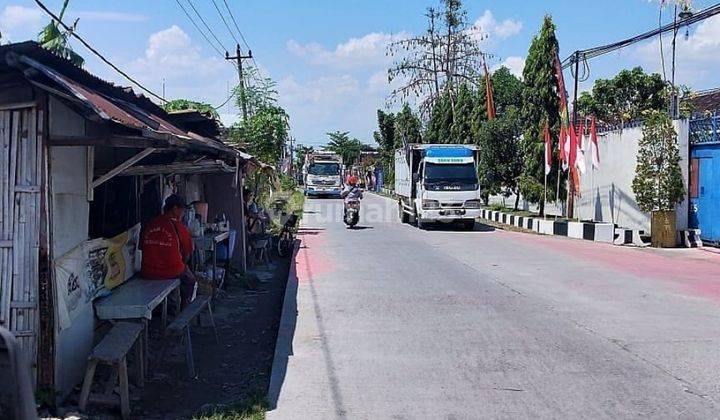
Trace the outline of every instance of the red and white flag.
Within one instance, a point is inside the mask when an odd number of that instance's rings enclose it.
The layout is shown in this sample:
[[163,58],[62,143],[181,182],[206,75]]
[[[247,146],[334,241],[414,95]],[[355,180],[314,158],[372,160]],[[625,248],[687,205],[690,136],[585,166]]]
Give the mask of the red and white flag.
[[545,175],[547,175],[551,172],[552,164],[552,139],[549,128],[548,122],[546,120],[543,133],[544,137],[545,159]]
[[568,169],[569,165],[569,149],[570,151],[569,142],[569,137],[568,132],[565,127],[561,125],[559,138],[558,142],[559,152],[559,157],[564,171]]
[[579,128],[579,133],[576,138],[576,166],[581,174],[585,174],[586,170],[585,154],[584,150],[583,143],[585,132],[585,127],[581,121]]
[[591,120],[590,133],[590,145],[592,162],[592,166],[595,170],[599,169],[600,161],[599,146],[597,136],[596,120],[593,116]]

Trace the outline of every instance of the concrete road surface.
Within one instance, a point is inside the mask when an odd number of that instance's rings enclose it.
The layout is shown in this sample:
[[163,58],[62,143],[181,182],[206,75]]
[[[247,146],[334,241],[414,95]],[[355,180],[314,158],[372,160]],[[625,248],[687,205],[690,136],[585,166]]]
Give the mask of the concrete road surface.
[[421,230],[398,222],[395,202],[369,193],[363,201],[361,229],[347,231],[341,222],[342,201],[309,199],[287,292],[272,374],[270,419],[362,419],[597,418],[720,418],[720,255],[700,250],[653,250],[624,248],[582,241],[497,230],[478,224],[474,232],[446,229]]

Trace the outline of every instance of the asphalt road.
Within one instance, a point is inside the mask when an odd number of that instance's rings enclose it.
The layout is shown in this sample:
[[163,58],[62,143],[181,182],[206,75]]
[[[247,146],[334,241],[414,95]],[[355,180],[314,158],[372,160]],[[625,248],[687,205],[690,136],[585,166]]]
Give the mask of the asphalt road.
[[478,224],[474,232],[446,229],[422,230],[398,223],[395,204],[387,199],[369,194],[363,202],[360,230],[346,230],[340,220],[341,200],[308,200],[299,245],[289,281],[271,380],[271,419],[352,419],[589,418],[720,418],[720,255],[696,250],[675,252],[631,249],[574,240],[503,231]]

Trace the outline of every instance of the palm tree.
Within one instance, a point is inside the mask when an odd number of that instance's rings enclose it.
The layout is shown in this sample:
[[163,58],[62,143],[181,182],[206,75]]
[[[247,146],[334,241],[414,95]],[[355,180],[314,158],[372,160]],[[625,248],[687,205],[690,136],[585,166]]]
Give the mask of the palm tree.
[[363,143],[356,138],[349,138],[349,132],[334,131],[327,134],[330,139],[325,148],[340,155],[343,159],[343,163],[347,166],[351,166],[357,159],[361,151],[372,150],[372,147]]
[[[61,57],[69,60],[76,66],[81,67],[84,63],[84,59],[72,50],[68,43],[68,39],[72,32],[76,29],[79,19],[76,19],[69,30],[61,31],[59,23],[53,20],[38,34],[38,41],[41,46]],[[63,6],[59,15],[59,20],[62,20],[69,2],[69,0],[64,0]]]

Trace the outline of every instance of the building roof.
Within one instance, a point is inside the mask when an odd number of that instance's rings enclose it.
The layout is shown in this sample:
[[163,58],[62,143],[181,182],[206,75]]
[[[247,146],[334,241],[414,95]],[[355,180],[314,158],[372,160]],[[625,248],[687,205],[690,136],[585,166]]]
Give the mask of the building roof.
[[714,89],[706,90],[693,93],[688,100],[691,105],[693,114],[697,115],[699,114],[714,113],[720,110],[720,88],[716,88]]
[[135,93],[131,88],[116,85],[97,77],[67,60],[48,51],[32,40],[25,42],[0,46],[0,74],[18,73],[35,86],[72,103],[84,112],[104,121],[137,131],[141,137],[162,141],[167,141],[170,147],[179,147],[213,152],[226,157],[237,158],[241,160],[254,160],[259,168],[260,163],[253,157],[232,147],[213,137],[192,132],[182,122],[175,119],[162,108],[143,95]]

